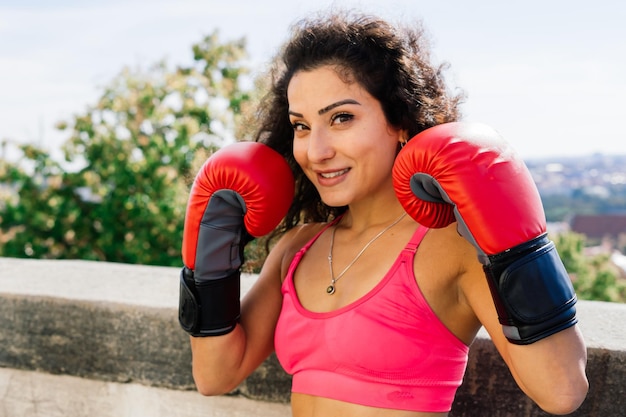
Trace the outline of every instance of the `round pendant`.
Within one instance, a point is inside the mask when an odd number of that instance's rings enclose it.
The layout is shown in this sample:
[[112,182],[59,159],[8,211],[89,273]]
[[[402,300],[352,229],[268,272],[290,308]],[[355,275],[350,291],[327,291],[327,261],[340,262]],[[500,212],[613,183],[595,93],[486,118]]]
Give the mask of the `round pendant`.
[[326,290],[327,294],[331,295],[335,293],[335,289],[334,285],[329,285]]

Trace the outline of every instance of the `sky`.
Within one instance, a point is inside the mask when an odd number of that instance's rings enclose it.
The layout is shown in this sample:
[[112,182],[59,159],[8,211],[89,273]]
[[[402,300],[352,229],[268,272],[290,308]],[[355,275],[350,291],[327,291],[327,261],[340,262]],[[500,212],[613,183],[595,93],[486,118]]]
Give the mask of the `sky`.
[[69,121],[95,103],[106,85],[125,67],[146,68],[162,59],[171,65],[188,64],[192,61],[191,46],[217,29],[222,41],[246,38],[251,65],[261,71],[287,37],[290,24],[321,9],[351,7],[405,24],[420,20],[430,36],[434,62],[450,64],[446,74],[451,88],[461,88],[467,97],[462,109],[465,120],[487,123],[494,127],[526,158],[626,153],[626,3],[613,0],[586,2],[565,0],[510,2],[501,1],[343,0],[177,0],[0,0],[0,140],[36,143],[53,151],[61,146],[67,134],[55,131],[54,126],[60,120]]

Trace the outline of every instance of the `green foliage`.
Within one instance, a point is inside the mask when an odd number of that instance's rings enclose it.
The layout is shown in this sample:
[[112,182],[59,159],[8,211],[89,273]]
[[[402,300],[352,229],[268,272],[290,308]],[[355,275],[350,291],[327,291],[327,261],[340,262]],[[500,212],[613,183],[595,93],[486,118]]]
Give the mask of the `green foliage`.
[[163,61],[145,71],[125,69],[106,87],[97,103],[71,121],[57,124],[59,129],[69,131],[69,138],[63,146],[64,164],[54,161],[48,152],[29,145],[21,146],[22,158],[15,163],[0,160],[0,182],[9,190],[0,196],[0,256],[16,257],[82,259],[145,264],[177,266],[181,264],[180,249],[188,191],[196,171],[209,154],[220,146],[234,130],[237,114],[249,98],[248,93],[240,88],[240,78],[248,72],[243,63],[246,56],[244,41],[220,43],[216,32],[193,46],[194,62],[191,66],[169,70]]
[[615,268],[610,262],[609,255],[604,254],[592,256],[585,255],[585,236],[577,233],[565,233],[554,236],[554,241],[567,271],[572,279],[573,284],[579,298],[589,300],[620,302],[626,302],[626,283],[619,279],[618,273]]

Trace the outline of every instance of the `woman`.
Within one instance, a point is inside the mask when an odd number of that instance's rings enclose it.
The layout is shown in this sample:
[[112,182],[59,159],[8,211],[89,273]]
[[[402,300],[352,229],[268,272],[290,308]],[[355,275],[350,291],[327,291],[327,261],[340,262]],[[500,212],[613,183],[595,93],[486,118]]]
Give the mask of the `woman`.
[[447,416],[465,370],[468,349],[480,327],[484,325],[522,390],[547,412],[564,415],[581,405],[587,391],[585,346],[575,321],[565,328],[532,344],[511,344],[502,331],[482,266],[477,260],[475,247],[458,233],[456,224],[430,230],[407,215],[394,190],[392,172],[397,154],[409,138],[433,126],[457,120],[460,98],[448,92],[439,69],[429,63],[429,54],[419,29],[400,29],[374,17],[338,13],[304,21],[296,26],[272,72],[272,87],[259,112],[261,125],[257,140],[280,152],[290,164],[296,181],[296,195],[280,230],[281,237],[269,253],[258,280],[242,301],[240,319],[224,334],[214,337],[192,337],[193,371],[198,390],[207,396],[230,392],[275,350],[284,368],[293,375],[292,409],[294,416]]

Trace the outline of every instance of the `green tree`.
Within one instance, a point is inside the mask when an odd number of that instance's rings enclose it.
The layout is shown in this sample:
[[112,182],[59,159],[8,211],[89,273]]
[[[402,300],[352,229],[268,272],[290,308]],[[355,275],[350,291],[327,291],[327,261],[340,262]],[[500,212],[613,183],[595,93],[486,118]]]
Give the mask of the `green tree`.
[[57,124],[59,129],[69,132],[69,139],[63,144],[64,163],[55,162],[49,152],[30,145],[21,146],[22,158],[16,162],[0,161],[0,181],[13,191],[0,204],[0,256],[16,257],[82,259],[174,266],[180,265],[180,246],[189,187],[198,168],[210,153],[232,139],[235,124],[242,108],[249,99],[249,93],[240,85],[247,72],[245,40],[221,43],[216,31],[193,46],[193,61],[191,65],[170,70],[163,61],[146,70],[125,68],[104,90],[98,102],[71,121]]
[[618,278],[618,273],[610,262],[609,255],[586,256],[584,252],[585,244],[585,237],[581,234],[571,232],[557,235],[554,240],[564,265],[570,276],[579,299],[618,302],[626,302],[626,284]]

